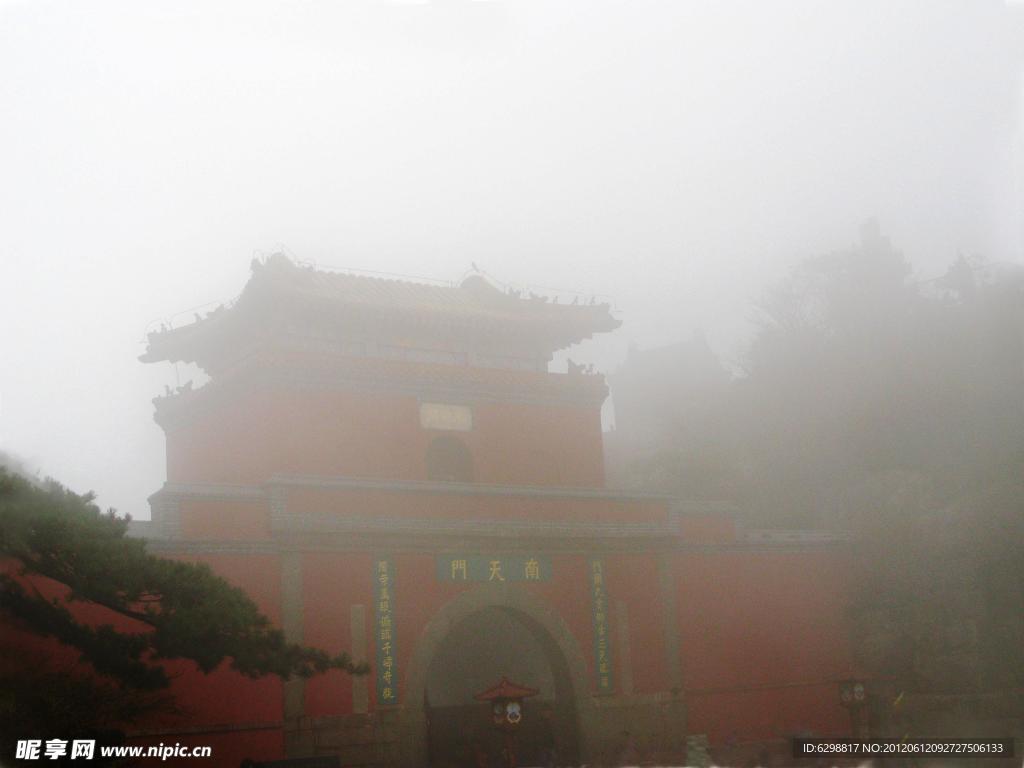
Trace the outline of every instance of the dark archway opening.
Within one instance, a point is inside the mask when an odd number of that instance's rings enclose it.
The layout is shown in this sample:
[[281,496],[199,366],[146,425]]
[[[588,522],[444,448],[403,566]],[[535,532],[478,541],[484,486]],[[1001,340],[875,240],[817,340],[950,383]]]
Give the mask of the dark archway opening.
[[488,705],[473,700],[475,694],[497,682],[503,675],[517,682],[540,690],[539,695],[526,699],[522,723],[515,737],[515,752],[518,766],[578,765],[579,748],[573,692],[568,666],[558,646],[544,628],[525,614],[505,607],[489,607],[478,611],[455,625],[437,649],[428,667],[424,703],[426,711],[429,765],[447,768],[476,768],[481,765],[502,766],[502,737],[492,724]]
[[468,449],[463,442],[453,436],[441,436],[432,440],[427,449],[426,456],[427,479],[458,482],[474,482],[474,470],[472,457]]

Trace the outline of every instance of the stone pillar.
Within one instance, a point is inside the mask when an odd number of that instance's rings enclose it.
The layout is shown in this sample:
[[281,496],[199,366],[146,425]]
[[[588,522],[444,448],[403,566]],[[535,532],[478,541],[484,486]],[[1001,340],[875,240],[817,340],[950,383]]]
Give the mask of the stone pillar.
[[[302,592],[303,581],[301,552],[286,551],[281,554],[281,598],[282,626],[286,639],[290,642],[303,643],[303,628],[304,618]],[[295,677],[283,682],[283,712],[285,721],[295,720],[304,716],[304,679]]]
[[[367,661],[366,622],[366,611],[364,605],[352,605],[350,611],[350,640],[351,654],[354,662]],[[352,713],[357,714],[364,714],[368,712],[369,706],[369,685],[370,675],[352,676]]]
[[665,713],[671,735],[671,750],[684,759],[686,748],[686,712],[679,632],[678,617],[676,606],[676,586],[673,569],[672,553],[659,553],[658,558],[658,572],[663,621],[664,642],[666,655],[667,683],[671,696],[665,707]]
[[621,686],[620,693],[624,696],[632,696],[634,691],[628,608],[627,604],[622,600],[617,600],[615,604],[617,632],[617,645],[616,660],[619,665]]
[[413,706],[408,704],[400,709],[385,709],[378,714],[382,728],[387,733],[396,735],[395,750],[388,743],[383,762],[389,765],[397,765],[401,768],[422,768],[427,765],[428,756],[426,743],[428,726],[425,712],[422,706]]
[[154,529],[159,537],[170,539],[181,539],[181,512],[179,499],[175,497],[166,497],[161,494],[158,498],[150,499],[151,515]]

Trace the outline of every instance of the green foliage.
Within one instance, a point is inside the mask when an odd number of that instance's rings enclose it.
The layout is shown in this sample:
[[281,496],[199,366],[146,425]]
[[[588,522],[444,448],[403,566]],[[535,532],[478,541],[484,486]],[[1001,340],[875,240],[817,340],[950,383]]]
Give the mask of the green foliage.
[[873,673],[896,680],[907,690],[943,693],[1006,689],[1024,685],[1024,561],[1019,554],[1024,543],[1024,396],[1024,275],[998,272],[988,264],[958,259],[943,279],[912,284],[902,256],[876,235],[857,250],[804,263],[782,287],[751,350],[747,375],[737,388],[752,418],[737,427],[737,444],[746,450],[759,485],[770,492],[744,501],[762,525],[787,520],[855,535],[866,577],[856,615],[866,662]]
[[679,425],[658,435],[658,453],[632,468],[645,484],[689,497],[705,495],[708,488],[743,511],[752,526],[817,528],[853,535],[864,576],[855,614],[861,658],[870,674],[894,680],[903,690],[939,695],[1019,689],[1024,685],[1024,378],[1024,272],[959,257],[941,279],[915,283],[904,257],[873,227],[867,227],[860,247],[804,261],[759,304],[760,327],[743,362],[743,375],[706,394],[690,411],[717,427],[703,434]]
[[56,663],[43,652],[7,649],[0,673],[0,754],[10,755],[13,750],[12,742],[21,739],[75,738],[98,739],[107,746],[120,743],[122,736],[121,730],[126,724],[140,722],[154,713],[180,714],[172,695],[166,691],[140,691],[81,674],[69,663]]
[[[190,659],[208,673],[226,661],[234,669],[252,678],[268,675],[308,677],[334,668],[359,675],[369,670],[365,664],[355,664],[346,652],[337,655],[287,642],[282,632],[273,626],[244,592],[216,575],[205,565],[160,558],[147,553],[144,541],[126,537],[128,521],[93,505],[91,495],[80,496],[51,481],[39,486],[0,467],[0,554],[18,561],[19,574],[0,576],[0,609],[37,634],[55,638],[72,647],[99,672],[132,689],[154,691],[169,685],[161,660]],[[78,620],[69,605],[78,601],[105,607],[134,622],[133,627],[91,626]],[[66,597],[49,600],[32,585],[31,578],[43,576],[67,587]]]

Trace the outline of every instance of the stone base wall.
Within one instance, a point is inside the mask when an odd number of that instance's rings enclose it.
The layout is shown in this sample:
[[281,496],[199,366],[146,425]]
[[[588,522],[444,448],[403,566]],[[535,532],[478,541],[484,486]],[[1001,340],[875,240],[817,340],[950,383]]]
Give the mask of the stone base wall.
[[287,721],[285,728],[286,755],[290,758],[324,756],[339,756],[341,765],[348,767],[371,767],[395,766],[400,764],[402,754],[398,712],[394,711],[314,719],[303,717]]
[[[578,718],[581,763],[594,766],[618,766],[624,758],[634,755],[636,762],[676,765],[686,765],[686,728],[685,707],[682,699],[664,695],[648,696],[624,696],[593,698]],[[297,718],[286,722],[286,748],[289,758],[338,755],[342,765],[381,768],[421,768],[426,762],[426,724],[421,710],[392,709],[376,713],[317,719]]]
[[583,763],[590,765],[620,765],[623,761],[647,764],[670,765],[686,765],[686,710],[683,698],[660,695],[600,697],[593,699],[593,705],[580,714],[581,748]]

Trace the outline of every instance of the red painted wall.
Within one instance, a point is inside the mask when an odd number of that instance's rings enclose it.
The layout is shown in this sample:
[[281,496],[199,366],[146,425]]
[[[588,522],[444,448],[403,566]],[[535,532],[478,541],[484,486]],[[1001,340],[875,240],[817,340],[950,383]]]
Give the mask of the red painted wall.
[[640,694],[665,691],[669,689],[664,626],[665,617],[661,597],[661,591],[656,555],[612,555],[605,559],[606,582],[611,613],[613,667],[618,673],[617,690],[622,690],[622,673],[626,663],[625,649],[621,647],[615,602],[624,601],[628,612],[630,663],[632,671],[634,692]]
[[[282,681],[273,675],[254,680],[230,669],[227,662],[210,674],[203,674],[192,662],[178,661],[167,665],[173,676],[171,692],[186,710],[182,717],[165,719],[161,724],[167,727],[186,725],[190,727],[238,724],[280,728],[283,712]],[[216,573],[235,585],[241,587],[267,617],[277,624],[281,621],[281,574],[279,556],[266,554],[211,554],[200,556],[179,556],[178,559],[208,564]]]
[[[838,548],[776,550],[719,548],[675,553],[671,561],[691,733],[707,733],[715,744],[780,738],[798,731],[839,734],[848,731],[849,717],[838,702],[837,681],[853,676],[849,650],[849,627],[844,613],[849,587],[849,554]],[[617,693],[622,691],[625,663],[614,604],[624,600],[629,614],[630,665],[636,694],[664,693],[668,687],[663,606],[656,556],[648,554],[608,554],[605,558]],[[350,608],[354,604],[366,606],[366,656],[375,660],[373,559],[369,553],[305,553],[303,556],[304,641],[331,651],[351,648]],[[462,517],[506,517],[514,514],[539,519],[578,516],[587,505],[569,500],[548,500],[549,508],[518,508],[508,497],[443,497],[444,504],[428,495],[359,491],[353,499],[348,491],[302,491],[289,498],[289,509],[312,511],[337,508],[340,492],[345,508],[368,514]],[[443,582],[436,579],[434,554],[390,553],[396,567],[395,612],[401,693],[404,701],[412,658],[425,626],[444,605],[474,584]],[[587,664],[589,689],[594,692],[593,634],[587,556],[552,555],[552,580],[522,585],[557,612],[571,632]],[[247,722],[280,716],[280,683],[260,681],[267,688],[249,690],[242,710],[213,706],[220,685],[237,692],[255,684],[233,679],[228,672],[209,678],[186,676],[178,684],[185,699],[194,703],[202,722]],[[222,574],[244,587],[270,616],[279,621],[280,566],[274,556],[220,555],[204,558]],[[311,718],[352,712],[352,678],[332,672],[306,683],[306,708]],[[692,543],[701,535],[712,547],[733,530],[732,523],[699,519],[687,528]],[[371,708],[376,695],[373,675],[368,684]],[[274,706],[253,707],[257,700]],[[406,499],[408,509],[394,505]]]
[[[284,756],[283,730],[281,726],[281,684],[277,678],[250,679],[228,669],[226,664],[209,675],[202,674],[192,662],[176,661],[165,664],[171,682],[170,693],[181,711],[152,714],[145,719],[128,725],[128,730],[147,731],[154,735],[130,737],[125,744],[209,746],[213,748],[213,764],[231,766],[250,755],[271,759]],[[57,671],[64,675],[102,678],[89,664],[82,662],[77,651],[52,639],[44,638],[7,624],[0,635],[0,664],[24,664],[28,660],[37,667]],[[276,620],[277,608],[275,590],[266,577],[268,563],[236,557],[206,559],[216,571],[238,584],[249,586],[247,590],[263,611]],[[145,632],[146,626],[94,603],[74,602],[67,605],[77,619],[91,626],[110,625],[123,632]],[[69,592],[63,585],[41,577],[26,579],[45,596],[63,600]],[[0,571],[14,574],[18,568],[12,560],[0,562]],[[66,734],[52,733],[48,738],[65,738]]]
[[680,553],[675,559],[679,628],[689,708],[689,726],[692,733],[708,733],[713,744],[735,739],[746,741],[785,737],[804,729],[824,734],[848,732],[849,716],[839,703],[837,680],[852,677],[850,646],[851,630],[844,609],[848,604],[850,565],[848,552],[833,547],[808,550],[748,550]]
[[191,500],[187,499],[180,502],[181,533],[184,538],[196,540],[231,541],[250,541],[267,540],[271,538],[269,504],[259,501]]
[[[714,745],[772,740],[807,731],[823,735],[849,733],[849,714],[839,705],[837,682],[855,675],[849,661],[849,628],[844,612],[849,588],[850,556],[844,549],[767,550],[717,548],[677,552],[671,559],[690,733],[706,733]],[[274,677],[253,681],[225,668],[204,676],[189,662],[168,665],[175,678],[172,691],[187,708],[183,717],[163,718],[146,726],[171,729],[187,726],[188,733],[157,734],[138,741],[218,745],[218,755],[282,757],[282,683]],[[350,608],[355,603],[366,607],[366,649],[370,661],[375,660],[373,558],[370,553],[307,553],[302,556],[305,642],[332,651],[351,648]],[[668,687],[663,605],[656,556],[624,553],[604,555],[609,602],[625,601],[629,616],[629,662],[636,694],[664,693]],[[388,553],[395,565],[394,603],[401,699],[405,701],[413,656],[428,622],[448,602],[475,585],[438,581],[433,553]],[[565,623],[586,662],[588,690],[596,691],[587,555],[554,554],[551,580],[520,585],[552,608]],[[281,564],[276,554],[212,554],[188,559],[205,562],[230,581],[242,587],[274,622],[281,621]],[[352,711],[352,680],[347,674],[329,673],[306,682],[306,714],[312,718],[347,714]],[[626,659],[615,610],[611,610],[610,623],[617,693],[621,693]],[[108,618],[102,609],[85,605],[79,610],[98,621]],[[375,677],[367,678],[371,709],[375,706]]]
[[439,435],[454,435],[465,443],[473,456],[477,482],[489,483],[599,487],[605,482],[598,407],[559,407],[513,403],[481,403],[473,406],[474,429],[469,432],[440,432],[420,428],[418,399],[412,396],[374,395],[359,392],[245,390],[214,408],[203,410],[201,418],[173,427],[167,434],[167,469],[169,482],[259,483],[278,473],[426,480],[425,454],[430,441]]
[[[374,601],[373,560],[369,554],[347,553],[341,556],[333,553],[307,553],[302,556],[304,628],[304,643],[333,652],[352,649],[351,631],[351,605],[362,605],[365,609],[366,646],[368,659],[355,659],[359,661],[373,661],[376,655],[373,641]],[[352,677],[339,671],[332,671],[306,681],[305,702],[307,716],[316,717],[352,713]],[[368,676],[371,700],[374,694],[374,678]]]

